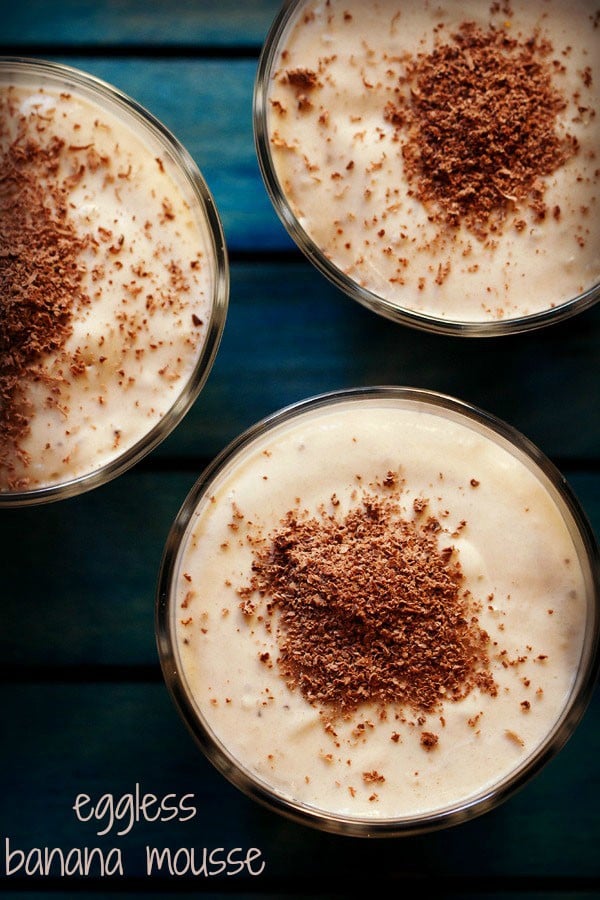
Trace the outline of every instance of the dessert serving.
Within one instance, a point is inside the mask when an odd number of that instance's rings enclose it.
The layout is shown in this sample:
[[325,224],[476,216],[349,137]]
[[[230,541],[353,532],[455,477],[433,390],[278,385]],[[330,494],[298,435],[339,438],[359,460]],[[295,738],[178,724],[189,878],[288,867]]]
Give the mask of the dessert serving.
[[590,306],[600,295],[600,265],[598,63],[600,8],[586,0],[445,0],[441,3],[344,0],[297,0],[285,4],[264,45],[255,86],[255,133],[258,156],[267,189],[286,228],[312,262],[350,296],[391,319],[430,330],[477,337],[526,330],[558,320]]
[[227,261],[219,218],[202,176],[185,150],[157,120],[118,90],[77,70],[47,62],[0,59],[0,282],[2,290],[0,325],[0,505],[40,502],[67,496],[96,485],[125,470],[165,437],[191,405],[208,375],[224,325],[228,295]]
[[598,555],[592,533],[574,497],[555,469],[526,439],[496,419],[449,397],[413,389],[368,388],[315,397],[275,414],[240,437],[204,473],[184,503],[167,542],[157,594],[157,636],[164,676],[184,719],[211,761],[242,790],[282,813],[319,828],[357,835],[400,834],[451,825],[491,808],[527,781],[563,744],[583,713],[597,670],[599,630]]

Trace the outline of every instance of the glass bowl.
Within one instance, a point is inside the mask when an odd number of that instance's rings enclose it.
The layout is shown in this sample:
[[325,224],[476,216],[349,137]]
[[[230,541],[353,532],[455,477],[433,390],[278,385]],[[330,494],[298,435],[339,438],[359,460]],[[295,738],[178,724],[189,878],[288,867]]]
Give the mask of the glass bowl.
[[[598,172],[593,161],[600,137],[597,77],[583,85],[581,71],[593,72],[596,36],[586,0],[568,8],[556,0],[540,3],[516,0],[509,21],[502,6],[452,0],[436,5],[331,1],[287,0],[275,19],[262,48],[254,88],[254,126],[257,157],[268,195],[288,234],[314,266],[352,299],[391,320],[428,331],[468,337],[495,336],[527,331],[558,322],[590,307],[600,297],[600,225],[591,212],[598,200]],[[495,51],[504,55],[510,94],[486,94],[485,85],[494,85],[495,71],[480,48],[472,37],[460,33],[467,18]],[[532,69],[546,80],[538,98],[526,96],[528,74],[514,74],[534,35]],[[459,72],[434,82],[431,71],[454,62],[434,62],[434,52],[457,55],[457,34],[468,48],[456,64]],[[536,110],[554,108],[564,102],[565,108],[539,126],[539,150],[528,146]],[[536,171],[549,133],[556,134],[556,167],[546,173]],[[500,121],[518,122],[520,109],[523,135],[504,134]],[[436,92],[453,90],[463,105]],[[553,56],[544,55],[548,35]],[[484,122],[487,108],[495,113]],[[513,174],[524,171],[522,183]],[[497,42],[509,41],[499,52]],[[447,110],[440,125],[440,108]]]
[[119,90],[80,70],[43,60],[1,58],[0,63],[0,149],[10,188],[2,194],[3,245],[13,251],[4,255],[3,283],[10,291],[0,335],[0,384],[4,398],[4,446],[0,448],[0,507],[36,504],[69,497],[107,482],[128,469],[159,444],[181,420],[201,391],[216,355],[226,319],[229,290],[228,260],[220,218],[206,183],[188,152],[156,118]]
[[488,414],[454,398],[420,389],[384,387],[346,390],[309,398],[267,417],[233,441],[202,474],[184,502],[167,539],[158,581],[156,604],[157,645],[166,685],[193,738],[220,772],[247,795],[286,817],[327,832],[369,837],[411,834],[455,825],[492,809],[525,785],[564,745],[584,713],[597,674],[600,627],[598,547],[578,502],[555,466],[519,432]]

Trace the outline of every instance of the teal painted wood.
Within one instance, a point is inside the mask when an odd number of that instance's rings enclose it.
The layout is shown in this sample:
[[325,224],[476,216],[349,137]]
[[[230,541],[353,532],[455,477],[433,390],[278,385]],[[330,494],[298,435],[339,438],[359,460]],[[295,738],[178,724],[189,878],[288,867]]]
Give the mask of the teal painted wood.
[[280,4],[278,0],[221,0],[217,3],[206,0],[155,0],[149,3],[144,0],[63,0],[50,4],[45,0],[30,0],[25,4],[13,4],[10,10],[4,9],[0,42],[17,47],[34,43],[97,47],[115,45],[130,47],[175,46],[185,48],[199,45],[220,48],[260,45]]
[[597,415],[599,391],[598,348],[600,340],[600,305],[567,323],[532,334],[480,342],[422,333],[387,321],[344,296],[306,262],[295,264],[236,264],[232,266],[230,307],[221,347],[203,392],[183,423],[159,450],[157,455],[191,456],[204,450],[213,456],[241,430],[281,407],[317,393],[344,388],[378,384],[395,384],[429,389],[452,395],[488,411],[520,430],[548,456],[557,460],[581,459],[593,463],[600,452],[600,419]]
[[[307,890],[313,885],[347,887],[353,884],[363,885],[376,874],[400,886],[409,884],[410,877],[460,879],[460,884],[502,887],[502,878],[513,879],[513,888],[548,884],[554,878],[574,889],[600,876],[600,859],[597,853],[600,830],[597,805],[600,777],[598,767],[591,764],[600,754],[600,691],[576,733],[557,757],[528,785],[497,809],[469,823],[443,832],[403,839],[370,841],[328,835],[291,823],[245,797],[210,766],[181,723],[162,684],[16,685],[1,687],[3,715],[10,724],[10,741],[5,745],[0,780],[0,795],[5,808],[0,836],[25,849],[37,846],[120,846],[128,862],[128,875],[139,875],[143,846],[259,847],[267,864],[264,874],[252,884],[255,890],[286,886]],[[186,823],[138,823],[121,839],[110,833],[100,840],[94,822],[79,823],[72,809],[77,794],[84,792],[96,799],[109,792],[116,797],[134,790],[136,784],[157,795],[194,793],[197,814]],[[570,817],[576,803],[576,821]]]
[[9,679],[13,665],[29,667],[69,667],[72,680],[82,676],[77,667],[103,666],[114,667],[158,666],[154,634],[154,599],[160,562],[170,525],[196,476],[189,474],[134,473],[79,498],[37,509],[11,510],[0,516],[0,532],[8,543],[2,554],[2,627],[0,631],[0,665],[9,667]]

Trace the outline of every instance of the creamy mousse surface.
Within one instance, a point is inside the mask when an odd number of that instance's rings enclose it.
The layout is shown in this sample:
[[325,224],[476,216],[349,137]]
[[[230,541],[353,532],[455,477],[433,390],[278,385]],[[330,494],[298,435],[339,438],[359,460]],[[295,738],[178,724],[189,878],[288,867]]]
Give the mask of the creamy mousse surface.
[[463,802],[496,785],[525,763],[555,726],[568,701],[580,660],[586,622],[586,584],[573,538],[547,485],[516,455],[467,418],[406,400],[362,399],[309,411],[257,437],[228,463],[201,498],[187,528],[175,567],[171,616],[177,673],[211,735],[251,777],[283,798],[335,815],[372,819],[421,816]]
[[304,231],[334,266],[364,288],[393,305],[439,319],[466,322],[507,320],[535,314],[571,300],[600,282],[599,148],[600,6],[589,0],[543,0],[411,2],[344,0],[300,3],[280,42],[267,91],[266,131],[277,181]]
[[138,443],[167,414],[194,372],[210,323],[214,280],[213,254],[207,224],[189,185],[185,185],[164,145],[146,134],[140,123],[79,91],[77,87],[14,82],[0,85],[0,281],[2,292],[0,326],[0,491],[22,491],[48,486],[95,471]]

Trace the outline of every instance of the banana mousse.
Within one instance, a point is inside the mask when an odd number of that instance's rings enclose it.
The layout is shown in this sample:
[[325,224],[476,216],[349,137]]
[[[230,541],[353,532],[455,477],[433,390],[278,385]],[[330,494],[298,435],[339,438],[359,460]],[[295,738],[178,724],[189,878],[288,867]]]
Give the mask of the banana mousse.
[[297,4],[276,45],[265,88],[265,142],[278,188],[307,238],[329,264],[389,309],[403,309],[434,320],[461,323],[502,323],[541,314],[595,293],[600,281],[599,159],[600,118],[598,114],[600,6],[587,0],[448,0],[416,3],[387,0],[310,0]]
[[451,404],[430,402],[421,393],[384,392],[309,406],[261,431],[223,462],[197,495],[173,566],[169,621],[174,649],[173,669],[206,736],[227,755],[226,773],[236,766],[265,792],[320,815],[357,820],[416,820],[467,804],[511,779],[538,754],[568,709],[581,664],[591,608],[590,567],[570,514],[547,477],[504,437]]
[[0,492],[28,492],[67,482],[101,469],[137,447],[156,431],[198,379],[200,362],[220,312],[215,312],[217,272],[210,229],[200,202],[171,142],[148,125],[146,114],[132,113],[125,100],[114,101],[108,89],[90,87],[79,74],[51,77],[33,67],[16,68],[0,67],[0,274],[2,314],[0,318]]

